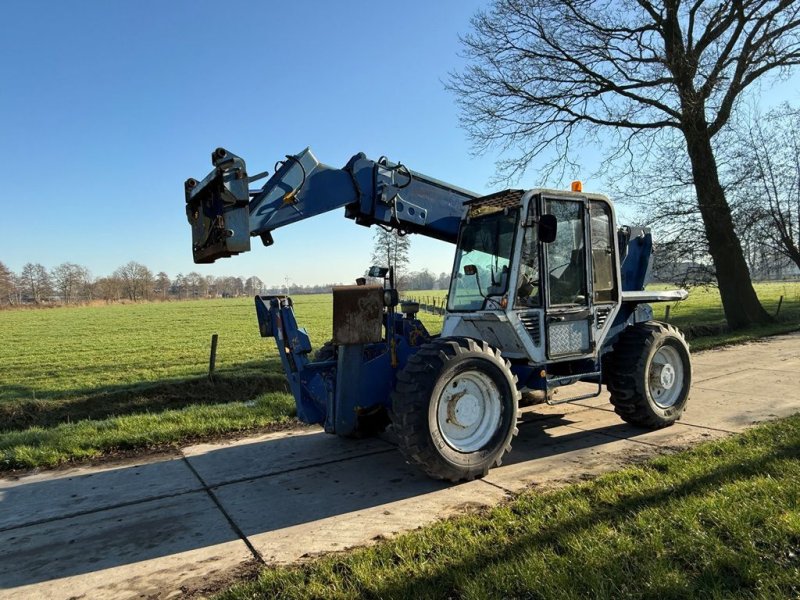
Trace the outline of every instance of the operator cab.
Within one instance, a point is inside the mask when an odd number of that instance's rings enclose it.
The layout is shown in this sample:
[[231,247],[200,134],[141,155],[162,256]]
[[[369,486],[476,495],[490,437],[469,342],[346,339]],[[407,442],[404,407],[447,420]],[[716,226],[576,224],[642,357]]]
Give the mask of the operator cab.
[[[620,304],[620,279],[615,220],[612,203],[602,195],[541,189],[529,190],[508,190],[468,202],[458,241],[443,336],[460,335],[482,339],[499,348],[507,358],[525,359],[535,364],[597,358],[597,349]],[[513,327],[498,327],[500,322],[509,322]]]

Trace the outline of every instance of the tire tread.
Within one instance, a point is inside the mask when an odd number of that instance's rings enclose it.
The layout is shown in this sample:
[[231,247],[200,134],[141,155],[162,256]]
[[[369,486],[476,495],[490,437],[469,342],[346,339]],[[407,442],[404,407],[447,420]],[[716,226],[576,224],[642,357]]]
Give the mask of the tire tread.
[[677,416],[667,419],[653,412],[647,399],[646,376],[641,377],[647,366],[648,357],[653,344],[658,343],[660,338],[671,337],[678,338],[688,351],[688,346],[681,331],[673,325],[656,321],[650,321],[630,326],[623,332],[614,346],[608,361],[609,374],[606,381],[615,412],[627,423],[652,429],[659,429],[670,426],[682,417],[683,405],[677,412]]
[[[425,345],[409,359],[404,369],[398,376],[398,382],[392,395],[393,429],[398,438],[399,450],[409,462],[416,465],[433,478],[452,481],[472,480],[486,475],[490,467],[499,466],[504,455],[511,450],[511,441],[518,432],[516,421],[519,417],[519,400],[521,395],[516,386],[517,380],[510,370],[510,363],[485,341],[478,341],[471,338],[454,337],[437,339]],[[420,427],[420,413],[427,415],[432,392],[440,374],[448,362],[459,356],[467,353],[488,356],[505,369],[511,383],[515,410],[512,435],[490,465],[477,465],[465,471],[446,463],[430,441],[429,434]]]

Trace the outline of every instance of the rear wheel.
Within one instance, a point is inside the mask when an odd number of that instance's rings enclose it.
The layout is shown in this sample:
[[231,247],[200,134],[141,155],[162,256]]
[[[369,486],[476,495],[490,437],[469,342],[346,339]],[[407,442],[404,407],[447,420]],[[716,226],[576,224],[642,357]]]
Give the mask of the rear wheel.
[[398,375],[398,381],[392,397],[394,430],[398,437],[400,449],[408,460],[433,477],[452,481],[469,480],[484,476],[491,467],[501,464],[503,455],[510,450],[512,437],[517,433],[516,423],[520,396],[509,363],[502,358],[499,352],[484,342],[466,338],[439,338],[421,347]]
[[654,429],[669,426],[681,417],[687,402],[691,384],[691,363],[688,345],[680,331],[672,325],[652,321],[627,327],[614,346],[612,355],[608,359],[607,385],[615,411],[626,422]]

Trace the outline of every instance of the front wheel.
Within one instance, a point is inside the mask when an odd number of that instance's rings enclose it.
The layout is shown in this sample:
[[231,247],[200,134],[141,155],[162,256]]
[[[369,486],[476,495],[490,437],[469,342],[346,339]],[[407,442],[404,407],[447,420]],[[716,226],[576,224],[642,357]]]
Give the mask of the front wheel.
[[672,325],[654,321],[629,326],[620,336],[608,361],[607,385],[615,411],[622,419],[629,423],[655,429],[671,425],[681,417],[688,400],[692,377],[691,362],[688,345],[680,331]]
[[517,431],[516,423],[520,396],[509,363],[485,342],[467,338],[453,337],[438,339],[421,347],[398,375],[398,380],[392,399],[394,428],[398,437],[400,450],[408,460],[434,478],[453,481],[468,480],[484,476],[491,467],[499,465]]

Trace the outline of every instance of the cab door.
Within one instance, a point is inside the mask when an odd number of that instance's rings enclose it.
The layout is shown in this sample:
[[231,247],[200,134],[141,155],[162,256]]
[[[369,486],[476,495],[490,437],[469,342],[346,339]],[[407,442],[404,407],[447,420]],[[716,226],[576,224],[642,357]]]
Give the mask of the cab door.
[[585,357],[594,353],[593,316],[593,302],[591,286],[591,243],[587,223],[589,217],[587,199],[572,196],[568,197],[541,197],[541,214],[553,214],[557,221],[557,233],[554,241],[543,245],[543,278],[547,355],[549,360],[562,360]]

